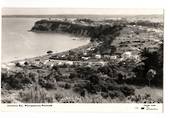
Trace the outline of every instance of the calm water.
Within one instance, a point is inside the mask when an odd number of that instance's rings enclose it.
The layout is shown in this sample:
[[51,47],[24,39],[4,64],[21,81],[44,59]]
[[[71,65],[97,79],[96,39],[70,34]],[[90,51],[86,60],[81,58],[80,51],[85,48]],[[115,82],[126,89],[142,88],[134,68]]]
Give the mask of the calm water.
[[74,36],[66,34],[50,33],[40,33],[28,32],[34,24],[35,21],[40,20],[39,18],[7,18],[3,17],[2,20],[2,56],[1,60],[2,62],[6,62],[14,60],[27,58],[47,54],[45,53],[49,50],[51,50],[55,52],[59,52],[67,50],[81,46],[86,44],[90,41],[88,40],[79,39],[77,40],[73,40]]

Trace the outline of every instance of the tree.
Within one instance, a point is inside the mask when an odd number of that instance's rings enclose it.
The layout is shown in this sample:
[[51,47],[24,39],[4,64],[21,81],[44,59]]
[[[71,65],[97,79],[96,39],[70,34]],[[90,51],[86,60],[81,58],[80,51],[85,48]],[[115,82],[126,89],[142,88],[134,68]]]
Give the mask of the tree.
[[48,53],[46,54],[52,54],[54,52],[50,50],[46,52]]
[[93,74],[97,72],[93,69],[89,67],[86,67],[82,66],[76,69],[76,70],[80,77],[84,79],[90,78],[89,77]]
[[150,83],[153,78],[154,80],[155,74],[156,76],[156,71],[152,69],[148,69],[150,70],[148,71],[146,77],[149,82],[149,88],[151,84]]

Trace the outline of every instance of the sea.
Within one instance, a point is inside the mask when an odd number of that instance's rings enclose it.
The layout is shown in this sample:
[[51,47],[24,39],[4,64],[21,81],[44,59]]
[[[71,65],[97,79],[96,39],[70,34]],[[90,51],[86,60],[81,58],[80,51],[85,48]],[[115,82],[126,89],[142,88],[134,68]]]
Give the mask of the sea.
[[47,51],[52,50],[50,51],[56,52],[60,52],[75,48],[89,43],[89,39],[84,37],[77,37],[73,35],[69,34],[53,33],[39,33],[31,32],[30,30],[34,25],[35,22],[42,19],[43,18],[23,17],[2,17],[2,30],[1,49],[1,62],[4,63],[12,61],[17,60],[28,58],[45,55]]

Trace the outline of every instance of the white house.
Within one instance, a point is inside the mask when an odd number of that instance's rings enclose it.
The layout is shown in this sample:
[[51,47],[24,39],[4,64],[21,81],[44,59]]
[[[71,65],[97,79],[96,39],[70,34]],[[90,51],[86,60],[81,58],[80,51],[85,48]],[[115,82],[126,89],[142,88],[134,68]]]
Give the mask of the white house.
[[87,60],[91,58],[89,57],[82,57],[83,60]]
[[72,61],[68,61],[64,63],[68,65],[73,65],[73,62]]
[[129,52],[125,52],[120,56],[124,59],[126,59],[131,57],[132,56],[132,52],[127,51]]
[[117,59],[117,55],[113,55],[115,56],[110,56],[110,59],[113,60]]
[[97,54],[99,55],[95,55],[96,60],[97,59],[101,59],[101,55]]

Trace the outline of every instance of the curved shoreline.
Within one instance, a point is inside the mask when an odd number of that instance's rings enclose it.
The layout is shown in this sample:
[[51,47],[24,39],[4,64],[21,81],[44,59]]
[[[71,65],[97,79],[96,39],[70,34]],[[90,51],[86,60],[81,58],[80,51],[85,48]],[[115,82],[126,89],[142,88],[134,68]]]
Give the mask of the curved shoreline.
[[32,61],[38,58],[42,58],[40,59],[45,61],[46,58],[47,60],[50,56],[57,55],[62,55],[68,53],[70,51],[78,51],[78,50],[87,48],[91,45],[93,44],[90,42],[90,39],[89,41],[87,44],[80,46],[79,46],[75,48],[69,49],[64,51],[52,53],[53,54],[46,54],[38,56],[30,57],[28,58],[18,59],[6,62],[1,62],[1,64],[16,63],[20,62],[21,61]]

